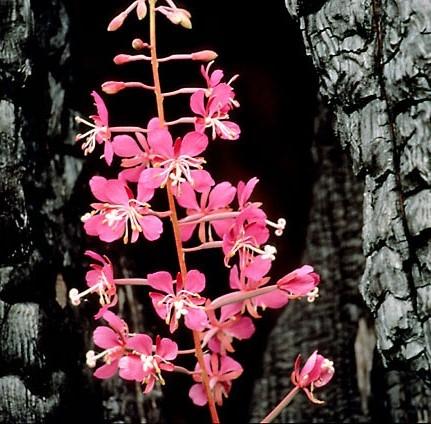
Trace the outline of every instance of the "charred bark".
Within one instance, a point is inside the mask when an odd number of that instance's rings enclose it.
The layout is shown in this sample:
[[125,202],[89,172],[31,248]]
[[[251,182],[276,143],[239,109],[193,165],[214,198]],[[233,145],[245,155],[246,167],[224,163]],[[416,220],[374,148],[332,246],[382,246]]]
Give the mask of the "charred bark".
[[[346,214],[346,208],[363,208],[362,245],[365,261],[364,270],[356,276],[361,293],[374,318],[378,349],[384,364],[383,368],[376,356],[369,376],[371,400],[368,418],[389,420],[393,422],[417,422],[429,419],[431,349],[430,340],[431,247],[430,194],[431,185],[430,146],[431,91],[429,79],[431,44],[431,4],[424,0],[295,1],[287,0],[287,9],[299,22],[307,51],[311,57],[319,77],[320,91],[330,104],[334,114],[336,135],[349,154],[354,173],[364,182],[363,201],[359,202],[358,182],[353,182],[356,194],[340,191],[340,186],[331,188],[347,197],[344,204],[333,205],[337,214]],[[336,247],[333,253],[339,261],[338,269],[343,269],[345,240],[359,238],[353,233],[357,221],[345,221],[345,231],[353,230],[343,238],[327,239],[327,252]],[[309,256],[321,267],[319,252],[313,249],[313,234],[316,230],[315,219],[322,220],[313,212],[311,216]],[[348,294],[352,287],[343,277],[336,289]],[[326,284],[328,279],[337,279],[337,273],[325,273],[326,265],[321,270]],[[348,296],[338,307],[348,310],[352,298]],[[280,355],[282,342],[270,346],[268,352],[276,350]],[[261,384],[268,384],[271,378],[268,370]],[[350,322],[348,318],[344,322],[335,321],[332,325],[345,326]],[[327,203],[331,204],[331,193],[325,189]],[[367,419],[367,405],[363,403],[363,416]],[[346,273],[354,285],[355,274]],[[283,319],[275,331],[282,331]],[[326,230],[318,227],[317,232],[323,234]],[[275,402],[274,393],[267,396]],[[337,370],[343,373],[341,362]],[[352,355],[351,346],[346,355]],[[356,255],[359,264],[360,256],[358,251]],[[336,343],[329,346],[338,348]]]
[[[160,391],[144,402],[142,391],[136,392],[134,385],[123,387],[121,394],[117,384],[106,384],[102,392],[85,366],[86,343],[91,341],[92,311],[85,307],[79,311],[68,305],[68,288],[84,285],[83,251],[87,247],[80,231],[80,217],[84,211],[82,155],[78,147],[72,147],[71,114],[68,108],[68,90],[70,86],[69,17],[61,0],[43,2],[28,0],[7,0],[0,3],[0,156],[0,409],[0,423],[95,422],[123,422],[142,421],[159,422],[159,409],[154,400]],[[127,310],[130,293],[120,292],[121,308]],[[132,310],[127,316],[136,317]]]

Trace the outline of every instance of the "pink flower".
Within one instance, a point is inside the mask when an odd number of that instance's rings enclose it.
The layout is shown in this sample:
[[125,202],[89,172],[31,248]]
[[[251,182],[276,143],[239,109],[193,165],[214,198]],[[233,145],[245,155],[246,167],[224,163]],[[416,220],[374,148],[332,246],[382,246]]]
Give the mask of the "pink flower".
[[240,211],[246,208],[250,205],[255,205],[253,206],[259,207],[262,203],[253,203],[249,202],[249,200],[257,183],[259,182],[259,178],[253,177],[246,184],[242,181],[239,182],[237,188],[237,197]]
[[241,254],[248,254],[254,252],[266,258],[275,259],[274,255],[276,251],[274,247],[267,245],[263,251],[260,247],[269,239],[269,231],[266,225],[266,214],[260,209],[252,205],[242,211],[235,219],[234,223],[224,235],[222,248],[225,255],[225,264],[228,265],[229,259],[233,257],[238,251]]
[[[260,257],[256,257],[239,273],[236,264],[232,269],[230,273],[230,287],[233,289],[245,294],[265,286],[269,282],[270,278],[265,276],[271,268],[271,260]],[[282,307],[288,303],[289,295],[281,290],[276,289],[268,293],[249,298],[245,300],[238,307],[243,313],[246,309],[249,314],[255,318],[259,318],[260,316],[257,311],[259,307],[263,309],[267,308],[272,308],[276,309]]]
[[176,358],[178,351],[178,347],[175,342],[167,338],[161,338],[157,335],[155,350],[154,354],[152,340],[148,335],[143,334],[139,334],[130,338],[127,343],[127,348],[132,352],[127,356],[122,357],[119,362],[120,373],[120,377],[126,380],[134,380],[146,385],[144,393],[149,393],[157,380],[164,385],[165,383],[160,371],[174,371],[174,366],[170,361]]
[[198,295],[205,289],[205,275],[196,270],[191,270],[187,274],[184,285],[180,274],[177,275],[176,281],[174,281],[168,272],[162,271],[147,275],[149,285],[160,292],[150,292],[151,299],[156,312],[169,326],[171,334],[177,329],[180,318],[184,316],[186,327],[193,330],[201,331],[207,326],[207,316],[203,306],[206,299]]
[[94,91],[91,94],[94,98],[97,114],[89,117],[94,121],[92,123],[79,117],[75,118],[78,123],[83,123],[92,128],[84,134],[79,134],[75,137],[77,141],[84,139],[86,139],[82,146],[85,156],[94,150],[96,143],[104,143],[104,153],[103,157],[109,166],[112,162],[113,156],[113,150],[111,142],[111,133],[109,129],[108,112],[104,102],[100,96]]
[[138,182],[141,172],[149,166],[153,157],[149,146],[144,135],[140,133],[136,133],[135,135],[138,142],[130,136],[126,135],[121,135],[114,137],[112,142],[114,153],[118,156],[122,158],[121,165],[125,169],[119,173],[119,179],[125,181]]
[[205,93],[207,97],[214,96],[219,97],[219,103],[231,109],[235,107],[239,107],[239,103],[235,99],[235,94],[231,84],[237,79],[238,75],[236,75],[230,79],[227,83],[222,83],[221,81],[223,78],[224,74],[222,70],[218,69],[215,70],[210,73],[210,69],[214,62],[215,61],[211,61],[205,68],[202,64],[201,69],[201,73],[205,80],[207,84],[207,89]]
[[[223,397],[228,397],[232,385],[232,381],[242,375],[243,369],[238,362],[227,356],[220,356],[214,353],[204,355],[205,367],[209,377],[209,385],[214,397],[215,401],[218,405],[222,405],[223,401]],[[202,383],[202,378],[200,372],[201,369],[198,363],[195,368],[195,373],[192,378],[199,384],[194,384],[189,391],[189,395],[195,405],[202,406],[207,403],[207,398],[204,387]]]
[[[202,192],[199,204],[197,200],[195,191],[190,184],[186,183],[182,185],[181,191],[177,196],[177,200],[179,205],[187,209],[187,213],[188,217],[197,219],[214,214],[230,211],[229,205],[232,201],[235,195],[236,189],[228,182],[223,182],[216,185],[211,191],[209,187]],[[212,228],[221,239],[233,222],[233,219],[221,219],[212,221],[208,225],[209,240],[212,240],[211,228]],[[181,227],[181,236],[183,241],[189,240],[198,224],[194,223],[188,224],[184,223]],[[206,222],[199,222],[199,240],[203,243],[207,240],[206,229]]]
[[107,310],[109,308],[116,305],[118,298],[116,292],[116,285],[113,276],[113,269],[111,261],[106,256],[102,256],[92,251],[89,250],[84,253],[101,264],[90,264],[91,270],[87,272],[86,276],[87,286],[90,288],[80,293],[79,293],[77,289],[71,289],[69,294],[72,304],[79,305],[81,301],[81,298],[90,293],[97,293],[99,296],[99,300],[101,307],[97,314],[95,315],[95,319],[99,319]]
[[129,331],[126,323],[110,311],[106,311],[103,315],[103,318],[108,322],[109,326],[100,326],[96,328],[93,334],[93,340],[96,346],[105,349],[104,351],[96,355],[94,351],[89,351],[87,354],[87,365],[92,368],[96,366],[96,361],[102,357],[105,364],[97,369],[94,374],[95,377],[102,379],[111,378],[115,373],[119,364],[120,358],[127,354],[126,343],[127,345]]
[[318,295],[318,285],[320,281],[320,276],[314,272],[313,267],[305,265],[288,274],[279,280],[277,281],[277,285],[280,289],[286,291],[290,296],[301,297],[307,295],[309,301],[313,301]]
[[195,130],[203,134],[206,128],[212,128],[212,139],[219,137],[226,140],[237,140],[240,135],[240,127],[235,123],[228,120],[231,107],[229,92],[222,90],[217,90],[217,92],[215,87],[212,94],[207,100],[205,94],[205,90],[201,90],[197,91],[191,96],[190,103],[191,110],[198,116],[195,121]]
[[104,203],[92,203],[93,211],[89,214],[83,215],[84,228],[88,235],[98,236],[102,241],[111,242],[122,237],[125,244],[129,241],[129,225],[131,229],[131,243],[136,241],[141,232],[146,239],[151,241],[159,238],[163,230],[161,221],[158,217],[153,215],[149,204],[145,203],[153,197],[153,191],[138,186],[138,194],[136,200],[132,192],[125,182],[119,180],[113,179],[108,180],[103,177],[95,176],[90,181],[90,187],[93,194],[97,199]]
[[207,344],[211,351],[218,353],[225,356],[227,352],[234,352],[232,345],[233,338],[240,340],[247,339],[251,337],[255,330],[252,320],[248,317],[244,317],[238,314],[238,309],[237,305],[228,305],[221,307],[219,319],[217,319],[214,310],[210,309],[207,312],[209,319],[208,329],[203,334],[203,345]]
[[333,362],[323,357],[315,351],[307,360],[302,369],[300,369],[301,363],[301,357],[299,354],[295,362],[294,370],[291,376],[292,383],[299,388],[303,389],[309,399],[314,403],[323,403],[323,402],[315,398],[313,392],[315,387],[322,387],[329,383],[334,374],[334,369]]
[[171,135],[166,128],[161,128],[156,125],[157,120],[153,120],[148,129],[148,143],[154,155],[153,163],[153,167],[144,170],[141,174],[139,181],[144,187],[151,189],[165,186],[170,178],[173,187],[178,187],[187,180],[193,186],[195,190],[201,191],[204,187],[198,185],[196,181],[205,182],[205,187],[215,184],[213,180],[207,171],[202,170],[202,165],[206,162],[202,157],[198,157],[206,148],[208,144],[208,140],[205,135],[195,131],[187,133],[182,140],[179,137],[174,143]]

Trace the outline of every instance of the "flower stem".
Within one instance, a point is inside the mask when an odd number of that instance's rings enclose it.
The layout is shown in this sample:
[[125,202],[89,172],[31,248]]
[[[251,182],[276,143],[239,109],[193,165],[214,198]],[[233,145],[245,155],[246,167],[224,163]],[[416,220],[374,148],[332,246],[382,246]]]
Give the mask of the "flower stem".
[[296,395],[299,390],[299,387],[295,386],[281,401],[261,422],[261,424],[271,423],[282,411],[291,401],[295,395]]
[[[165,120],[163,104],[163,100],[158,69],[158,61],[156,47],[156,31],[155,8],[155,4],[157,0],[149,0],[150,39],[151,51],[151,61],[154,84],[154,91],[156,99],[157,110],[161,128],[165,125]],[[220,422],[215,404],[214,397],[209,385],[209,379],[204,360],[204,357],[201,345],[201,336],[199,332],[193,330],[193,338],[196,350],[195,354],[201,369],[201,375],[203,384],[206,392],[211,418],[213,423],[218,423]],[[187,271],[181,239],[179,226],[174,197],[172,191],[171,183],[169,180],[166,186],[169,206],[171,213],[170,217],[172,225],[177,253],[179,266],[183,281],[185,282]]]

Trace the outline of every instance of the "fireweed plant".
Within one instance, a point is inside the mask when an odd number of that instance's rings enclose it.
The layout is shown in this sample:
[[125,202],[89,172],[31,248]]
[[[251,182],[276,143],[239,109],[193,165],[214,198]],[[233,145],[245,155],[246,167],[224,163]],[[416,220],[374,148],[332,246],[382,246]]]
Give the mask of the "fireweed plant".
[[[136,0],[109,23],[108,31],[117,31],[131,14],[136,13],[138,20],[149,19],[149,42],[134,38],[132,46],[137,53],[116,55],[114,61],[118,66],[138,61],[150,63],[153,79],[151,83],[138,82],[108,81],[101,85],[102,92],[112,95],[127,89],[142,89],[154,94],[158,113],[144,126],[112,126],[109,114],[102,97],[95,91],[91,92],[97,112],[87,120],[78,117],[76,121],[90,128],[77,136],[86,155],[102,145],[104,162],[111,166],[117,156],[121,169],[114,180],[95,175],[88,181],[95,200],[91,205],[91,211],[82,217],[86,233],[108,243],[121,239],[125,244],[144,239],[151,241],[159,239],[163,232],[163,221],[172,225],[179,270],[175,275],[163,270],[149,274],[144,278],[116,278],[111,261],[105,256],[88,250],[85,254],[93,261],[86,275],[87,290],[80,292],[76,289],[70,290],[70,301],[77,306],[86,295],[96,294],[101,306],[94,319],[102,319],[102,324],[94,330],[93,340],[98,352],[90,350],[86,357],[88,366],[95,368],[94,377],[104,380],[118,374],[122,379],[140,382],[145,393],[149,393],[156,383],[165,384],[163,374],[171,372],[185,373],[191,377],[190,398],[198,406],[208,405],[212,422],[219,422],[217,408],[229,394],[232,384],[243,372],[241,364],[231,357],[236,341],[250,338],[255,330],[253,322],[265,308],[280,308],[292,301],[306,297],[311,303],[318,295],[319,277],[308,264],[276,280],[268,275],[277,250],[268,241],[272,229],[278,237],[282,234],[286,223],[283,218],[275,222],[269,220],[260,202],[251,200],[258,178],[234,185],[227,181],[216,182],[204,167],[206,162],[203,156],[208,144],[218,139],[232,141],[239,139],[240,127],[229,116],[239,105],[232,85],[236,76],[226,81],[223,72],[213,64],[218,54],[209,50],[158,57],[156,47],[156,15],[162,15],[176,25],[191,29],[191,15],[187,10],[177,7],[172,0]],[[194,348],[182,349],[170,338],[130,332],[127,323],[112,311],[117,303],[117,285],[135,285],[146,286],[156,314],[163,320],[172,335],[183,325],[192,332]],[[302,367],[299,355],[291,377],[293,388],[279,404],[261,422],[271,422],[301,389],[313,403],[323,403],[314,396],[315,389],[325,385],[331,380],[334,370],[332,362],[314,351]],[[229,269],[229,292],[213,300],[204,295],[208,278],[198,269],[187,269],[186,256],[206,249],[222,249],[225,267]],[[166,62],[188,60],[201,62],[202,86],[181,88],[170,92],[162,91],[158,68]],[[170,121],[165,120],[164,101],[175,95],[191,96],[186,116]],[[151,201],[160,191],[167,197],[168,209],[160,211],[152,209]],[[179,358],[187,354],[196,356],[196,366],[191,370],[181,367]],[[200,241],[198,245],[189,246],[193,236]]]

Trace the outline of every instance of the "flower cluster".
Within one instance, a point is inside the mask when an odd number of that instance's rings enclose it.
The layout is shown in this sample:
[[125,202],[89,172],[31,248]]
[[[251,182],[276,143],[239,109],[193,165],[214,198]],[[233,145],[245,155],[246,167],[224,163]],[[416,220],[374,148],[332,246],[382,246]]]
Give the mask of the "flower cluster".
[[[216,140],[237,140],[241,132],[239,126],[230,117],[231,112],[239,106],[233,86],[236,76],[225,82],[223,70],[213,68],[216,53],[207,50],[188,54],[174,54],[160,59],[155,49],[155,12],[159,13],[175,24],[191,28],[191,14],[170,1],[156,7],[156,0],[136,0],[109,23],[108,31],[118,30],[133,10],[141,20],[150,15],[150,43],[135,38],[131,45],[139,54],[119,54],[113,59],[116,64],[121,65],[136,61],[150,61],[154,77],[152,83],[139,82],[108,81],[101,85],[105,94],[114,94],[126,89],[142,89],[155,94],[158,113],[144,126],[113,126],[107,108],[99,93],[92,92],[97,112],[88,119],[77,118],[78,122],[88,125],[90,129],[76,137],[86,154],[93,152],[99,144],[103,144],[103,158],[109,166],[119,165],[120,169],[116,178],[92,177],[89,183],[90,189],[96,200],[82,219],[86,233],[108,243],[122,240],[125,244],[138,242],[141,234],[146,241],[155,241],[163,235],[163,219],[171,221],[180,268],[174,273],[162,270],[146,274],[145,278],[115,278],[112,263],[108,258],[88,250],[87,254],[94,262],[86,277],[88,288],[80,293],[75,289],[70,290],[70,300],[77,306],[86,295],[97,294],[100,307],[94,318],[105,320],[109,326],[97,326],[92,339],[101,352],[88,351],[87,364],[95,368],[98,360],[104,362],[93,374],[98,378],[110,378],[117,372],[122,379],[140,382],[147,394],[157,382],[164,384],[163,373],[177,371],[189,374],[194,382],[188,395],[196,405],[209,404],[213,421],[217,421],[216,405],[220,405],[229,394],[232,384],[243,372],[242,365],[230,356],[235,350],[235,340],[249,339],[256,330],[252,319],[258,319],[266,308],[281,308],[291,301],[306,297],[311,303],[318,295],[319,277],[308,264],[275,280],[270,274],[277,250],[269,241],[272,230],[277,237],[282,235],[287,222],[282,218],[275,221],[268,218],[260,202],[252,199],[258,178],[236,184],[226,181],[216,182],[206,168],[204,155],[209,144]],[[183,325],[193,333],[194,349],[179,351],[177,343],[169,338],[151,337],[146,334],[129,333],[127,324],[110,310],[117,305],[117,285],[145,285],[156,313],[167,326],[172,335]],[[223,253],[228,293],[214,299],[206,297],[207,277],[198,269],[187,270],[186,255],[217,248]],[[201,66],[202,86],[163,92],[160,87],[158,65],[173,60],[191,60],[209,63]],[[298,359],[291,379],[295,386],[302,389],[312,402],[317,402],[312,390],[327,383],[334,373],[331,363],[315,352],[300,371]],[[168,122],[164,115],[163,100],[176,95],[190,96],[187,115]],[[181,352],[195,353],[197,361],[193,371],[183,368],[177,355]],[[167,210],[155,211],[149,203],[162,192],[169,197]]]

